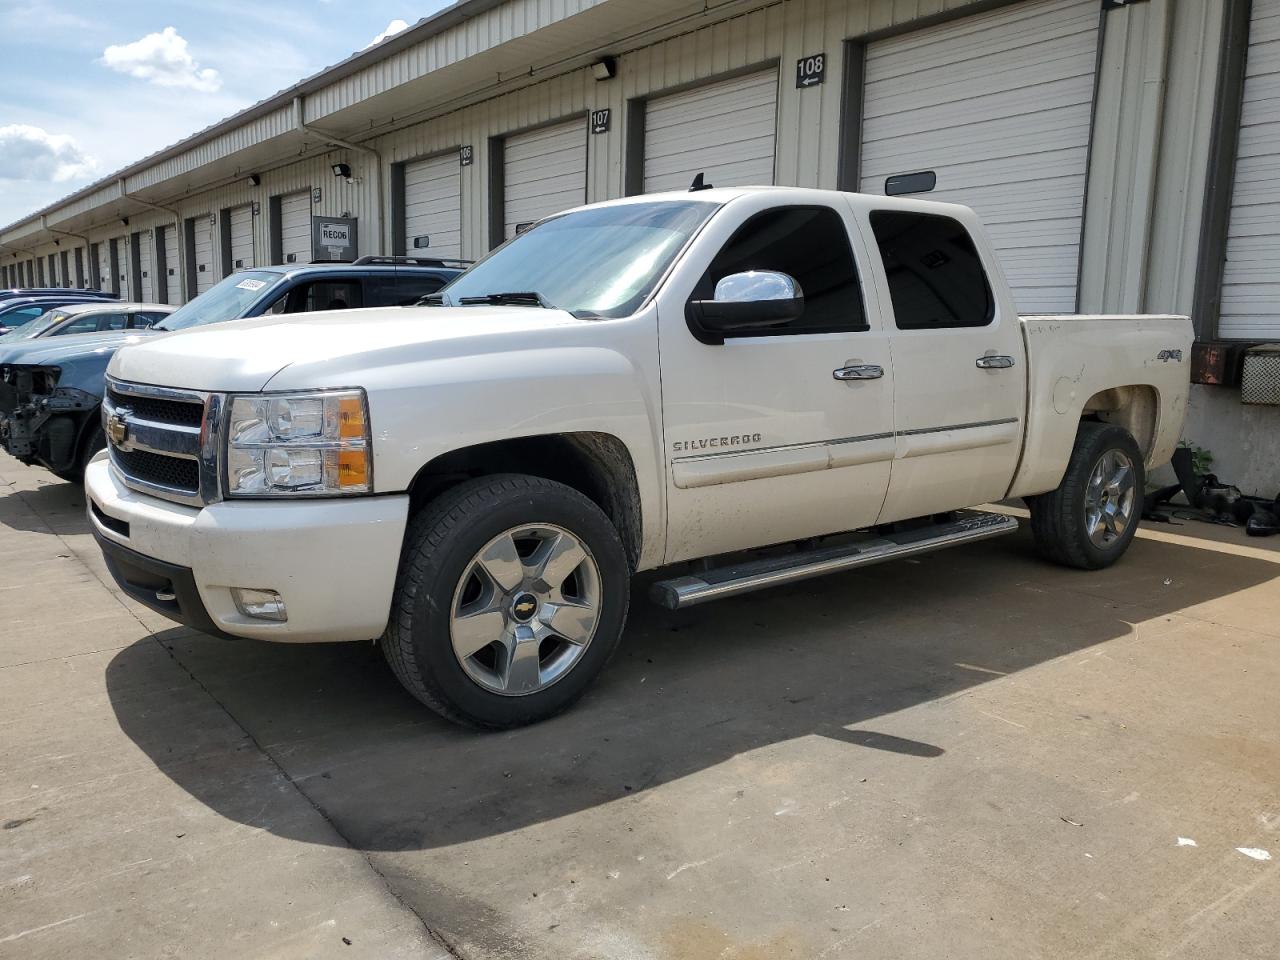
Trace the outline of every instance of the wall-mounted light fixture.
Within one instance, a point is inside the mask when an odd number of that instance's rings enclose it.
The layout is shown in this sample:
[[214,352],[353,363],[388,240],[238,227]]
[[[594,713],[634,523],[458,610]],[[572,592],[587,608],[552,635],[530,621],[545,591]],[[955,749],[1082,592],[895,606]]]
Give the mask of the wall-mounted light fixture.
[[352,180],[352,173],[350,165],[345,163],[334,163],[331,168],[335,177],[344,179],[348,181]]
[[613,78],[616,74],[616,59],[611,56],[605,56],[593,64],[591,69],[594,77],[597,81],[607,80]]
[[126,228],[129,224],[129,217],[122,217],[120,221]]
[[249,185],[256,187],[261,184],[261,176],[256,173],[252,173],[246,178]]

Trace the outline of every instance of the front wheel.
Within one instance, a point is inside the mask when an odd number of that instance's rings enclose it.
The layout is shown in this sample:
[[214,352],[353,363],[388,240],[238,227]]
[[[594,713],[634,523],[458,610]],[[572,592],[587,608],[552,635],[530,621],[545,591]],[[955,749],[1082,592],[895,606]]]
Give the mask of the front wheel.
[[1132,435],[1119,426],[1082,421],[1064,478],[1056,490],[1028,499],[1035,545],[1042,556],[1055,563],[1081,569],[1099,569],[1109,566],[1124,554],[1135,534],[1143,508],[1145,477],[1142,455]]
[[620,639],[629,601],[629,566],[618,533],[597,505],[572,488],[544,479],[520,475],[501,475],[465,482],[423,508],[412,520],[401,562],[390,621],[380,643],[393,672],[416,698],[450,720],[474,726],[503,729],[542,720],[564,709],[580,697],[611,656]]

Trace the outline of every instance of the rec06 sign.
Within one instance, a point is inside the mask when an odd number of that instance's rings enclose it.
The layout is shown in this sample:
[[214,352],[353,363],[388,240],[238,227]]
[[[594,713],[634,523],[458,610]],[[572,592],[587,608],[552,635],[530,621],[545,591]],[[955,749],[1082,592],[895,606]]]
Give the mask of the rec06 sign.
[[312,216],[312,243],[313,259],[318,260],[348,262],[356,259],[358,252],[358,217],[328,217]]
[[804,88],[818,85],[824,83],[825,71],[825,53],[820,53],[801,58],[797,61],[796,76],[796,88]]

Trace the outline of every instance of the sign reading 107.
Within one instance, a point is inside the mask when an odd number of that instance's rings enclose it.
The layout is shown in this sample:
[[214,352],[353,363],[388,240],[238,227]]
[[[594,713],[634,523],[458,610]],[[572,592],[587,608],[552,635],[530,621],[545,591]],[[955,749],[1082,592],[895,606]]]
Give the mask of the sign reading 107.
[[796,88],[802,88],[814,86],[824,83],[825,58],[825,52],[800,58],[797,62],[796,75]]

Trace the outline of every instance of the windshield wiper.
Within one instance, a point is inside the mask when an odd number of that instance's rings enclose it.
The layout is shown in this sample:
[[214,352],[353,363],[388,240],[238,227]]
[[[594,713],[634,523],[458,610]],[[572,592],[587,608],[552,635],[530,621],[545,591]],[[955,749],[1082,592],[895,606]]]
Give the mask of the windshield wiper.
[[460,297],[457,302],[461,305],[478,304],[528,306],[536,306],[548,309],[558,309],[536,291],[517,291],[492,293],[480,296]]
[[446,305],[444,295],[441,291],[436,293],[428,294],[420,298],[415,305],[422,306],[442,306]]

